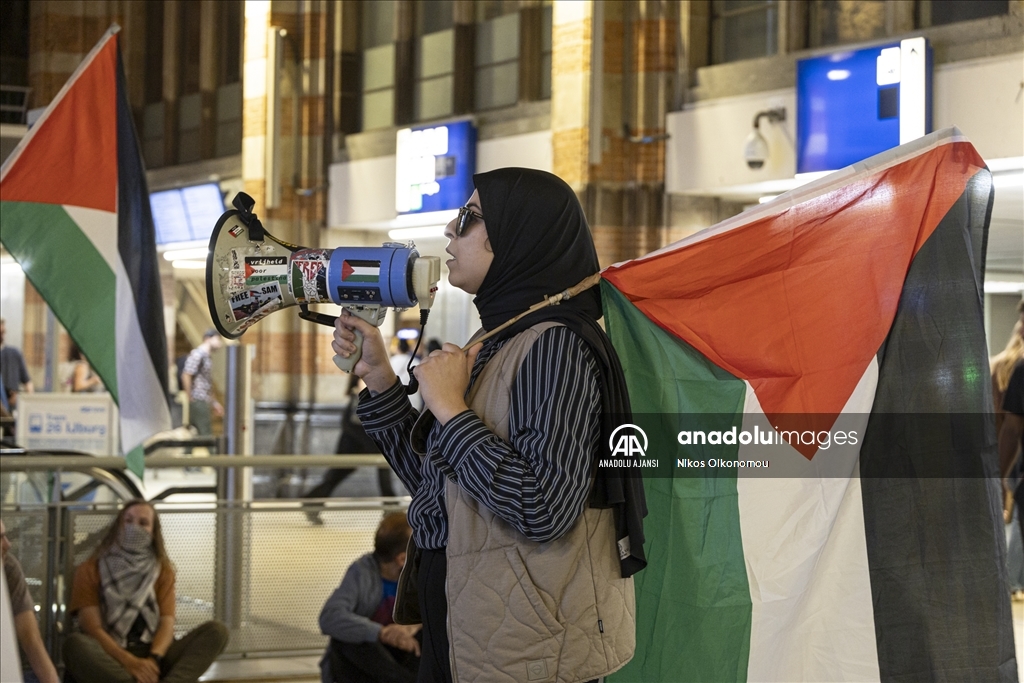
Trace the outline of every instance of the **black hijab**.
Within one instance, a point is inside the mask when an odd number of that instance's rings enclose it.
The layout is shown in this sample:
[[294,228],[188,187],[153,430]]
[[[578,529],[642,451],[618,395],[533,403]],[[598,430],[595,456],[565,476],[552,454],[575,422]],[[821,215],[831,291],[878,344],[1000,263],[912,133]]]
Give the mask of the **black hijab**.
[[[503,168],[473,176],[494,258],[474,301],[486,331],[495,328],[547,297],[572,287],[600,270],[591,232],[575,192],[563,180],[547,172],[522,168]],[[568,300],[535,312],[498,334],[498,339],[509,338],[545,320],[564,324],[587,344],[597,360],[602,401],[601,451],[616,427],[631,420],[631,409],[622,367],[607,335],[596,322],[603,316],[599,290],[593,287]],[[619,552],[623,578],[646,567],[642,519],[648,514],[641,478],[615,469],[596,468],[596,479],[590,498],[590,507],[614,509],[617,540],[629,538],[629,553]]]

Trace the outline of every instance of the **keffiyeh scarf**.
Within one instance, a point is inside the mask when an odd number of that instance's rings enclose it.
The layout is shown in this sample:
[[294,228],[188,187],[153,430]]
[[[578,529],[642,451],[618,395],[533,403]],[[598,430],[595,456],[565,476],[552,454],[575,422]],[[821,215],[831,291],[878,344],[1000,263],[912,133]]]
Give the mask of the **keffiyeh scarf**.
[[159,608],[154,587],[161,570],[161,565],[152,547],[153,540],[151,534],[139,526],[126,523],[120,531],[117,543],[113,544],[98,560],[106,630],[122,648],[127,645],[127,637],[137,619],[141,616],[146,625],[141,638],[142,642],[151,642],[159,623]]

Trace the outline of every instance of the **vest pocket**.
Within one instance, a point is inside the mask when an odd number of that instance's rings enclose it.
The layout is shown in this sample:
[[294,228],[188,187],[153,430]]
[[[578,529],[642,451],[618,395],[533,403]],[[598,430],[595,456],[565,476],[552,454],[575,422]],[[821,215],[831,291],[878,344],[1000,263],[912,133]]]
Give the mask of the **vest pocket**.
[[[506,555],[511,569],[516,579],[516,585],[512,586],[508,603],[508,610],[516,620],[535,628],[539,624],[553,636],[560,636],[565,629],[558,621],[554,613],[556,608],[553,599],[545,600],[537,589],[517,548],[510,547],[505,549]],[[534,623],[529,623],[527,605],[535,617]]]
[[455,680],[488,683],[494,681],[549,682],[557,675],[566,632],[555,616],[556,604],[554,599],[543,595],[533,583],[522,558],[516,548],[504,547],[448,558],[447,594],[448,598],[451,652]]

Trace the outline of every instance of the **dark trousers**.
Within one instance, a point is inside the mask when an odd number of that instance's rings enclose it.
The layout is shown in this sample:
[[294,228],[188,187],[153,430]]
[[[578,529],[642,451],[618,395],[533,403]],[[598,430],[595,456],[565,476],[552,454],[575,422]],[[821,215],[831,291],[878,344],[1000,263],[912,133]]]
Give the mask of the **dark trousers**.
[[1014,491],[1014,501],[1022,536],[1024,539],[1024,478],[1023,476]]
[[444,550],[423,550],[421,554],[417,588],[419,593],[420,609],[423,622],[422,658],[417,683],[452,683],[449,654],[449,643],[447,633],[446,572],[446,556]]
[[354,643],[346,643],[331,638],[328,648],[328,658],[333,679],[338,683],[415,683],[419,666],[420,658],[411,653],[376,642]]
[[[165,655],[161,669],[161,683],[195,683],[226,646],[229,633],[224,625],[214,620],[199,626],[171,644]],[[135,680],[121,664],[103,650],[98,641],[82,633],[76,633],[69,636],[63,645],[63,655],[66,669],[76,683],[135,683]],[[136,657],[148,656],[149,646],[144,644],[128,649]]]
[[206,401],[190,401],[189,408],[189,419],[191,426],[195,427],[198,435],[212,435],[212,420],[210,403]]

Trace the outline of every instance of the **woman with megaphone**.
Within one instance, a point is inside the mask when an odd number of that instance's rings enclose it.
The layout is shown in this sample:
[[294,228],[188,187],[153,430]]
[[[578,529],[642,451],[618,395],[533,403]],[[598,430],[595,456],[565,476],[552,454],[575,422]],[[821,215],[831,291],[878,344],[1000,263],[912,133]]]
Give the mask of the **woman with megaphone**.
[[393,371],[378,328],[347,314],[336,325],[333,349],[344,358],[355,352],[355,330],[363,334],[362,356],[353,371],[367,383],[357,411],[364,427],[412,494],[409,516],[413,534],[394,612],[397,623],[423,623],[423,653],[418,681],[588,681],[613,673],[631,660],[635,645],[633,573],[644,567],[642,521],[646,509],[639,481],[595,466],[612,430],[630,418],[629,399],[618,357],[597,321],[601,316],[597,255],[583,211],[572,188],[551,173],[509,167],[473,176],[476,191],[447,228],[449,283],[473,295],[483,326],[464,349],[448,342],[414,369],[425,405],[423,415],[414,410]]

